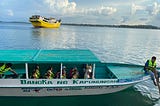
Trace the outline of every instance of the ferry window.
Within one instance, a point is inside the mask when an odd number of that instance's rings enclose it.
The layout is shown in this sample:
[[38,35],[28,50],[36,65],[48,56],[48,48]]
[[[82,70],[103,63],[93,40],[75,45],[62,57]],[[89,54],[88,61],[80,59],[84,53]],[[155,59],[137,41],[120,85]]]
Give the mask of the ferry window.
[[[25,78],[25,65],[24,64],[14,63],[10,63],[11,64],[12,64],[10,68],[1,74],[0,77],[4,79],[20,79]],[[7,64],[9,63],[7,63],[0,63],[0,67],[2,67],[2,68]]]
[[50,79],[54,79],[57,71],[61,71],[59,70],[60,68],[60,64],[52,64],[43,63],[39,64],[29,64],[29,71],[28,69],[29,73],[28,71],[29,75],[28,74],[29,78],[34,79],[34,78],[37,79],[47,79],[47,74],[49,74],[49,71],[47,71],[51,69],[49,68],[52,68],[51,71],[53,74],[52,73],[52,78]]

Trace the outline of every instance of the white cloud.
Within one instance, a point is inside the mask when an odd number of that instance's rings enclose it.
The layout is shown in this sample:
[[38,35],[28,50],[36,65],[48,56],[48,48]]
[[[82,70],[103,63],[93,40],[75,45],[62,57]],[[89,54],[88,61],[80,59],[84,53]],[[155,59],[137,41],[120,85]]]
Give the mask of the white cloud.
[[[124,2],[124,0],[105,0],[101,1],[95,0],[47,0],[19,0],[21,1],[13,0],[1,0],[0,5],[1,9],[0,10],[1,17],[0,15],[0,20],[7,20],[6,17],[17,20],[22,19],[29,21],[26,18],[34,14],[39,14],[48,17],[52,16],[56,18],[61,18],[63,22],[72,22],[72,23],[76,22],[81,23],[81,22],[92,23],[113,24],[145,24],[158,25],[160,26],[159,22],[160,16],[160,0],[128,0]],[[25,4],[31,4],[29,5],[23,5]]]
[[7,10],[7,15],[11,16],[15,15],[14,14],[12,10]]
[[147,24],[151,25],[160,26],[159,20],[160,16],[160,2],[156,2],[146,3],[145,2],[141,4],[132,4],[131,10],[131,14],[132,14],[130,18],[127,23],[144,24],[145,26],[145,24],[149,25]]
[[159,23],[160,15],[160,11],[158,14],[152,17],[152,18],[147,24],[158,26],[160,27],[160,21]]
[[43,2],[48,5],[49,5],[49,10],[53,12],[58,13],[59,12],[64,14],[69,13],[74,13],[76,9],[76,3],[74,2],[70,2],[67,0],[44,0]]
[[120,20],[120,24],[123,24],[128,22],[129,21],[129,17],[127,16],[122,16]]
[[114,14],[116,11],[117,13],[117,9],[112,7],[108,7],[102,6],[99,8],[95,8],[85,9],[82,11],[80,11],[86,14],[93,15],[102,15],[106,16]]
[[131,9],[131,14],[135,14],[137,11],[141,10],[145,10],[146,7],[138,5],[137,5],[133,3]]
[[68,0],[44,0],[43,2],[46,7],[45,9],[48,9],[48,13],[59,14],[64,15],[65,13],[66,17],[68,15],[79,15],[77,16],[82,15],[99,15],[106,16],[114,14],[116,11],[117,13],[117,9],[113,7],[109,6],[101,6],[96,8],[90,7],[92,8],[77,8],[77,6],[76,2],[71,2]]
[[159,11],[160,13],[160,5],[156,2],[155,2],[151,5],[146,7],[146,11],[150,12],[149,13],[149,14],[154,15],[156,15]]
[[100,14],[105,15],[110,15],[116,12],[118,10],[116,8],[110,7],[106,7],[102,6],[100,9]]
[[131,6],[132,10],[131,13],[134,14],[136,14],[137,11],[141,11],[148,12],[149,15],[155,15],[159,13],[160,11],[160,4],[159,4],[156,2],[153,3],[153,4],[145,6],[143,5],[144,6],[140,5],[132,4],[132,8]]

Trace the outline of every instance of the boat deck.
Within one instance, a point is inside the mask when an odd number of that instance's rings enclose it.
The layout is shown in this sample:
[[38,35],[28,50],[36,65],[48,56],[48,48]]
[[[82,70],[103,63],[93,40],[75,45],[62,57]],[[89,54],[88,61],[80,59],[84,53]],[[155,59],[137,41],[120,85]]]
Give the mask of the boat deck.
[[108,69],[111,70],[112,70],[112,71],[117,78],[120,79],[124,79],[133,78],[140,77],[144,75],[143,66],[135,65],[121,64],[122,65],[115,63],[117,64],[107,64]]

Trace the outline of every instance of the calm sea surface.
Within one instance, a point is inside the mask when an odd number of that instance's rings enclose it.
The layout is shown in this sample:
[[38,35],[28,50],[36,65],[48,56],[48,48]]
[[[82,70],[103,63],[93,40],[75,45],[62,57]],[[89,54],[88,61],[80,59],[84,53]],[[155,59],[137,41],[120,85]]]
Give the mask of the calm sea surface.
[[[143,65],[147,59],[149,59],[154,55],[158,58],[157,63],[160,67],[160,30],[137,29],[115,28],[99,27],[77,26],[72,26],[62,25],[59,29],[45,28],[32,28],[31,24],[23,23],[0,23],[0,49],[88,49],[92,51],[100,60],[104,62],[125,63],[138,64]],[[54,97],[49,97],[31,98],[27,97],[23,98],[4,97],[0,97],[0,104],[3,106],[7,105],[24,106],[53,106],[51,105],[58,106],[87,106],[85,105],[92,106],[147,106],[151,106],[155,105],[156,106],[160,105],[159,95],[157,87],[153,86],[152,81],[146,81],[128,89],[120,92],[111,94],[94,96],[88,96]]]

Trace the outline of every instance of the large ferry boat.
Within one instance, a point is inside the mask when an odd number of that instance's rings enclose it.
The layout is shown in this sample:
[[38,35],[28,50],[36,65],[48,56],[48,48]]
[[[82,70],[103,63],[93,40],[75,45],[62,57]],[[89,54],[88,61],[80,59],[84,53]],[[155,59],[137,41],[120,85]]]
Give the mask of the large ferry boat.
[[[12,63],[12,69],[19,75],[17,76],[12,75],[9,71],[3,74],[3,76],[0,80],[0,96],[37,96],[35,97],[44,96],[68,96],[89,95],[93,95],[106,94],[120,91],[132,86],[138,83],[149,79],[150,77],[149,75],[145,75],[142,70],[144,66],[138,65],[129,64],[113,63],[104,63],[99,60],[90,50],[0,50],[0,63],[6,64],[8,63]],[[34,79],[30,77],[34,68],[38,63],[39,67],[39,71],[42,76],[44,75],[48,67],[53,66],[53,73],[59,72],[60,77],[54,77],[51,79],[46,79],[45,77],[41,77],[38,79]],[[70,78],[70,70],[75,66],[78,72],[78,76],[74,78]],[[87,70],[86,65],[91,66],[91,69],[87,72],[90,77],[85,76]],[[65,65],[66,76],[64,79],[63,75],[63,69]]]
[[51,17],[49,18],[44,17],[39,15],[34,15],[30,17],[29,20],[32,24],[34,27],[38,27],[49,28],[59,28],[61,24],[61,20],[56,20],[56,19]]

